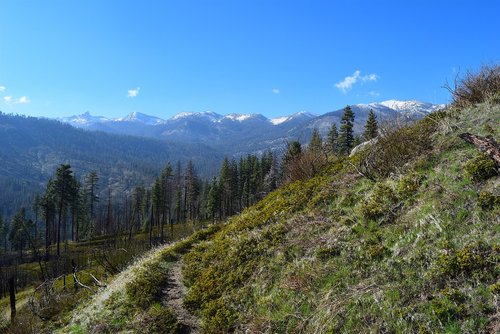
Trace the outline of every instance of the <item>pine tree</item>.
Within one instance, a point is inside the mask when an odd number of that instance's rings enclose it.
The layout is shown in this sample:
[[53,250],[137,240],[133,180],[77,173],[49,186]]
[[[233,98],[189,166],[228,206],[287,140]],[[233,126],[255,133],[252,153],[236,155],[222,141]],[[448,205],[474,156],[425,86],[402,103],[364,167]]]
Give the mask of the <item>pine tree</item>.
[[215,217],[216,212],[220,210],[220,192],[218,184],[217,179],[214,177],[210,185],[210,189],[208,193],[207,206],[207,211],[211,218],[213,224]]
[[159,220],[160,228],[160,240],[162,244],[164,241],[164,228],[165,223],[170,223],[171,231],[173,231],[173,222],[171,218],[171,201],[172,197],[171,190],[171,179],[173,175],[173,170],[170,164],[171,163],[167,163],[160,176],[159,181],[160,200],[158,204],[160,207],[161,216],[161,220]]
[[0,249],[1,251],[3,247],[3,249],[6,253],[7,251],[7,246],[8,228],[7,226],[1,214],[0,217]]
[[219,189],[221,197],[222,210],[222,214],[226,217],[232,215],[232,201],[233,197],[232,190],[233,189],[232,184],[232,170],[229,161],[226,156],[223,161],[219,174]]
[[339,152],[339,135],[337,129],[337,127],[335,123],[333,123],[327,135],[327,147],[329,152],[333,154],[338,154]]
[[40,202],[41,213],[44,219],[45,223],[45,252],[46,260],[48,260],[50,256],[50,246],[53,242],[55,214],[56,213],[55,204],[53,180],[49,180],[44,195],[41,197]]
[[299,156],[302,152],[301,144],[297,141],[291,141],[293,142],[288,143],[286,152],[283,158],[283,164],[286,165],[291,162]]
[[21,208],[17,213],[12,220],[11,225],[9,236],[9,240],[13,249],[19,251],[22,258],[22,251],[28,244],[31,239],[32,221],[31,225],[26,218],[26,212],[25,208]]
[[84,191],[87,203],[89,206],[89,214],[90,224],[94,224],[93,223],[95,216],[95,207],[99,200],[98,192],[99,186],[98,182],[99,178],[97,172],[94,170],[85,176],[84,185]]
[[[57,255],[60,256],[61,227],[64,227],[64,232],[66,225],[65,217],[69,206],[76,195],[76,186],[77,182],[74,178],[70,165],[66,164],[62,164],[57,170],[54,182],[52,183],[58,218],[56,235],[57,243]],[[63,241],[67,237],[65,232],[63,233]],[[64,226],[60,225],[64,223]]]
[[188,219],[192,220],[195,219],[197,207],[198,198],[200,194],[200,182],[192,161],[190,160],[186,166],[185,179],[185,200]]
[[354,136],[353,133],[353,125],[355,116],[350,106],[345,106],[343,115],[341,119],[341,124],[339,138],[339,147],[340,153],[345,154],[343,155],[348,155],[353,147]]
[[296,141],[292,141],[287,144],[287,148],[282,160],[281,173],[281,177],[282,181],[288,180],[290,177],[290,173],[294,163],[299,159],[302,154],[302,148],[300,142]]
[[378,126],[377,122],[376,117],[372,109],[371,108],[365,125],[365,129],[363,135],[364,139],[368,141],[374,138],[378,135]]
[[320,134],[317,128],[314,128],[314,129],[311,136],[310,142],[308,148],[309,152],[310,152],[314,154],[320,154],[322,151],[322,139]]

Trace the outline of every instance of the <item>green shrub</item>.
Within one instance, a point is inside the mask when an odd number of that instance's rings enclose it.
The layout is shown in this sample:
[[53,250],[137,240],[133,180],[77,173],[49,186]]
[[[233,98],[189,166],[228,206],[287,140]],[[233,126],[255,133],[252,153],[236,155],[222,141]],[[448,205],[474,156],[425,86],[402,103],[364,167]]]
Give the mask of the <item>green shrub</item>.
[[222,297],[215,300],[210,301],[204,305],[202,313],[204,319],[203,326],[206,332],[213,333],[223,333],[232,332],[237,321],[239,317],[239,313],[233,309],[227,306]]
[[371,178],[379,180],[387,177],[393,173],[403,173],[408,163],[422,154],[430,151],[432,147],[432,135],[435,131],[436,126],[436,122],[429,119],[423,119],[417,123],[407,126],[402,126],[398,124],[389,124],[385,127],[381,129],[381,133],[376,144],[372,145],[370,149],[362,152],[356,158],[350,160],[354,165],[358,165],[357,169]]
[[491,293],[498,295],[500,295],[500,281],[498,282],[497,282],[489,286],[488,288]]
[[162,291],[168,282],[168,273],[169,263],[159,260],[148,264],[139,272],[135,275],[134,279],[126,284],[126,291],[131,301],[136,305],[144,309],[148,308],[152,304],[156,301],[159,301],[162,295]]
[[429,310],[441,323],[446,324],[458,319],[465,315],[464,305],[462,304],[457,305],[457,304],[445,297],[439,297],[434,299],[429,303],[428,308]]
[[481,208],[486,209],[491,209],[496,206],[500,206],[500,196],[498,196],[494,195],[489,192],[485,191],[481,191],[479,194],[478,199],[478,204]]
[[167,334],[171,333],[174,334],[182,332],[183,326],[179,324],[176,317],[171,309],[163,306],[157,303],[151,306],[148,310],[146,318],[147,318],[147,333],[163,333]]
[[338,256],[341,254],[341,248],[338,246],[329,246],[325,247],[320,247],[316,252],[316,256],[318,259],[325,260]]
[[483,280],[491,279],[497,275],[495,265],[500,259],[500,247],[497,246],[493,247],[481,242],[478,242],[469,244],[458,250],[452,250],[440,255],[437,262],[440,273],[446,277],[455,278],[459,276],[474,277]]
[[368,247],[367,254],[368,258],[372,259],[373,260],[379,260],[381,259],[390,253],[390,251],[388,248],[381,244],[373,244],[375,245],[371,245]]
[[370,220],[374,220],[380,218],[389,213],[390,214],[393,206],[397,200],[397,198],[393,191],[391,187],[384,183],[377,183],[374,188],[373,192],[366,200],[362,202],[361,207],[361,212],[364,218]]
[[410,197],[416,193],[422,182],[423,177],[417,173],[413,171],[411,171],[400,179],[396,187],[396,191],[400,199],[406,199]]
[[472,179],[476,181],[480,181],[488,179],[496,174],[495,164],[493,160],[488,156],[482,153],[480,153],[473,158],[467,161],[464,166],[465,171]]

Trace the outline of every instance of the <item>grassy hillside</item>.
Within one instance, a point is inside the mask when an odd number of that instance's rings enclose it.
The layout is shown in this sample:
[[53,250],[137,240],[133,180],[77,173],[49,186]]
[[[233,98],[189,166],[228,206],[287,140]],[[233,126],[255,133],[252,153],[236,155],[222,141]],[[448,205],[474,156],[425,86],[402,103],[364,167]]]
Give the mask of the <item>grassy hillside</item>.
[[[273,193],[257,205],[232,220],[210,239],[198,244],[184,258],[184,278],[190,289],[184,303],[190,310],[201,317],[204,331],[209,332],[225,331],[326,333],[347,332],[383,332],[396,333],[423,332],[474,333],[500,330],[498,297],[500,292],[500,233],[500,179],[491,162],[470,145],[461,141],[457,135],[463,132],[494,136],[499,141],[500,105],[491,102],[460,110],[451,110],[431,116],[410,128],[392,135],[395,142],[380,142],[391,155],[380,154],[371,169],[362,167],[363,153],[348,160],[333,161],[323,174],[312,179],[293,183]],[[373,170],[376,182],[360,176],[357,171]],[[390,147],[405,143],[413,149],[405,155],[404,148]]]
[[[345,333],[371,332],[394,333],[461,333],[498,332],[500,328],[499,298],[500,290],[500,177],[491,160],[460,139],[457,134],[468,132],[500,140],[500,105],[498,99],[466,108],[447,110],[430,116],[410,127],[393,131],[369,149],[350,158],[333,159],[319,176],[286,185],[267,196],[264,200],[223,224],[214,225],[178,243],[157,249],[115,278],[109,287],[78,307],[62,323],[50,325],[65,333],[163,332],[180,333],[186,332]],[[170,289],[182,289],[174,276],[179,265],[187,293],[181,293],[183,304],[169,303]],[[196,318],[189,325],[183,316],[187,311]]]

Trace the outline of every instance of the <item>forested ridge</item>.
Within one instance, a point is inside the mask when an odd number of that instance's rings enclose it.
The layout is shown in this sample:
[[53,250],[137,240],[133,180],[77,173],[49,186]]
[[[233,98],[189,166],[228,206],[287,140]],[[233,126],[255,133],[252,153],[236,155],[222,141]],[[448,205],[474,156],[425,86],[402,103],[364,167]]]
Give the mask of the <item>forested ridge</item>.
[[79,180],[85,174],[93,170],[98,171],[101,181],[107,187],[111,187],[113,192],[130,191],[134,186],[149,184],[168,161],[193,161],[196,166],[203,165],[203,175],[215,175],[223,156],[207,146],[176,143],[144,138],[80,130],[53,120],[0,113],[0,158],[3,162],[0,166],[0,186],[3,190],[0,196],[0,207],[5,215],[12,216],[15,210],[21,206],[28,207],[36,190],[41,190],[49,178],[60,164],[70,164],[76,173]]

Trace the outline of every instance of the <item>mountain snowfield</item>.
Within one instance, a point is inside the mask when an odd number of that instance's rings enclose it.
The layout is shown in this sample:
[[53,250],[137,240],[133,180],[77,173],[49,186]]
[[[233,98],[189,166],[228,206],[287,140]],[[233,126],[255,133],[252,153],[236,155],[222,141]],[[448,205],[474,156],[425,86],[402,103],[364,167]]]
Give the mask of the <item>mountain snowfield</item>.
[[[159,125],[166,124],[172,121],[191,119],[203,119],[208,122],[217,123],[227,120],[242,122],[253,119],[260,118],[274,125],[279,125],[293,120],[299,118],[311,119],[318,116],[314,114],[306,111],[298,112],[290,115],[269,119],[260,114],[235,114],[221,115],[212,111],[206,111],[202,112],[180,112],[168,120],[138,112],[133,112],[125,117],[117,118],[110,118],[103,116],[94,116],[87,112],[83,114],[67,117],[59,118],[60,122],[68,123],[76,127],[88,128],[97,123],[132,122],[148,125]],[[417,114],[424,115],[442,108],[446,105],[422,102],[414,100],[403,101],[395,100],[386,100],[388,101],[377,102],[366,104],[357,104],[350,106],[357,109],[372,109],[376,112],[387,111],[386,109],[404,114]]]
[[[122,134],[155,138],[175,142],[204,143],[228,153],[238,155],[257,152],[268,149],[278,149],[290,140],[298,140],[302,142],[307,142],[313,129],[316,128],[325,136],[333,123],[339,125],[343,112],[343,108],[319,116],[307,111],[303,111],[280,117],[268,118],[261,114],[233,114],[222,115],[212,111],[194,112],[181,112],[168,119],[151,116],[138,112],[134,112],[124,117],[118,118],[109,118],[102,116],[94,116],[87,112],[83,114],[59,119],[60,121],[79,128]],[[431,112],[441,109],[445,106],[412,100],[407,101],[389,100],[375,103],[350,105],[356,115],[354,127],[355,132],[361,133],[370,110],[373,110],[379,119],[384,119],[398,117],[419,118]]]

